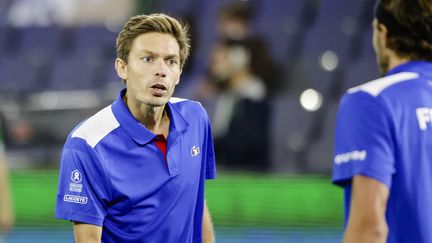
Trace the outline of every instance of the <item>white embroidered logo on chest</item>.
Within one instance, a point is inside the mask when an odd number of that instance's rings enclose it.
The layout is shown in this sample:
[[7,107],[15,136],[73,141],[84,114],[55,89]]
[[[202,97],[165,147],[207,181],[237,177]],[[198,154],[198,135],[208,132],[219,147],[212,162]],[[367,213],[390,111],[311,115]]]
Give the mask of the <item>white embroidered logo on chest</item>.
[[200,152],[200,148],[197,146],[193,146],[191,149],[191,154],[193,157],[197,156]]

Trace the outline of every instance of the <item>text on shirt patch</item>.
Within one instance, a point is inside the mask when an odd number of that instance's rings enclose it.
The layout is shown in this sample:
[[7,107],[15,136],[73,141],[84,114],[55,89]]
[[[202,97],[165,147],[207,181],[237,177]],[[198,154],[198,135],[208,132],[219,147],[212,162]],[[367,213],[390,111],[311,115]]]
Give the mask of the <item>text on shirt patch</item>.
[[193,157],[197,156],[200,152],[200,148],[197,146],[193,146],[191,149],[191,154]]
[[334,159],[334,163],[338,165],[352,161],[363,161],[366,159],[367,153],[365,150],[360,151],[356,150],[357,151],[353,151],[336,155]]
[[422,107],[416,109],[416,113],[419,126],[421,130],[426,130],[428,127],[428,123],[430,127],[431,124],[432,126],[432,108]]
[[68,202],[82,204],[87,204],[88,199],[89,198],[80,196],[65,194],[67,195],[64,195],[63,201]]
[[82,186],[83,188],[82,184],[80,184],[70,183],[69,186],[69,191],[81,193],[82,191]]

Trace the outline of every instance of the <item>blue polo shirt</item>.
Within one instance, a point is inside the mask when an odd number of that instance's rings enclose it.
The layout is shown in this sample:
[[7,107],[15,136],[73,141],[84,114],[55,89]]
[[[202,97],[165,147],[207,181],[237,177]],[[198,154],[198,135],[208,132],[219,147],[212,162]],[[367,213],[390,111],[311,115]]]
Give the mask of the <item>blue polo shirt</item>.
[[351,178],[356,175],[363,175],[376,179],[388,187],[390,192],[386,212],[386,218],[389,229],[388,242],[432,242],[432,62],[414,61],[400,65],[389,71],[385,77],[367,83],[349,90],[342,99],[337,117],[335,136],[335,151],[333,177],[333,182],[345,187],[346,198],[345,203],[346,215],[348,219],[351,193]]
[[123,90],[114,103],[80,124],[70,134],[64,146],[61,162],[55,214],[56,218],[64,219],[102,226],[102,242],[201,242],[205,179],[211,179],[216,177],[214,150],[208,115],[198,102],[175,98],[171,98],[167,105],[170,118],[169,135],[167,139],[167,147],[166,162],[163,154],[153,141],[156,136],[134,118],[122,100],[125,90]]

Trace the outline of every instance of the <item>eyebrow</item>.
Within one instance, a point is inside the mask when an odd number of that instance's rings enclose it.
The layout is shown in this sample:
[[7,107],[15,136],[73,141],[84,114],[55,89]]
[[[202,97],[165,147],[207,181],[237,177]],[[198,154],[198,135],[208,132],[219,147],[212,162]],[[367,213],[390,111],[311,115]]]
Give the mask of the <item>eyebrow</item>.
[[[142,50],[138,53],[143,54],[143,53],[145,54],[149,54],[153,56],[160,56],[160,54],[147,50]],[[179,58],[179,55],[177,54],[168,54],[163,56],[166,58]]]

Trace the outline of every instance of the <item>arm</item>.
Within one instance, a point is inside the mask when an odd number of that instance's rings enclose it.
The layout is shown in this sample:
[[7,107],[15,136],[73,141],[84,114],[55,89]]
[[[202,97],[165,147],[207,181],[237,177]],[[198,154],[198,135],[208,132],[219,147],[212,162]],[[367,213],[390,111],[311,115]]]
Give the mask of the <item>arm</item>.
[[74,238],[75,242],[78,243],[100,243],[101,241],[102,231],[102,227],[94,225],[77,222],[73,222]]
[[3,231],[10,231],[14,223],[14,219],[12,206],[10,193],[9,188],[8,174],[7,169],[6,162],[3,156],[0,153],[0,230]]
[[215,240],[214,232],[210,214],[206,202],[204,202],[203,222],[203,242],[206,243],[213,243]]
[[363,176],[355,176],[352,183],[352,190],[349,217],[348,222],[343,241],[345,243],[367,242],[372,243],[382,243],[386,242],[388,231],[388,229],[385,217],[386,206],[389,194],[389,190],[385,185],[378,181],[369,177]]

